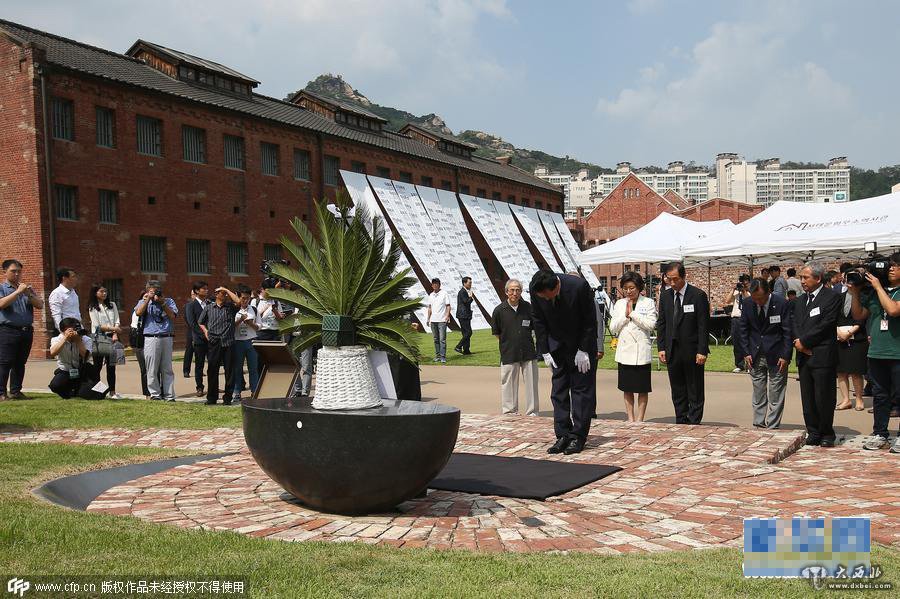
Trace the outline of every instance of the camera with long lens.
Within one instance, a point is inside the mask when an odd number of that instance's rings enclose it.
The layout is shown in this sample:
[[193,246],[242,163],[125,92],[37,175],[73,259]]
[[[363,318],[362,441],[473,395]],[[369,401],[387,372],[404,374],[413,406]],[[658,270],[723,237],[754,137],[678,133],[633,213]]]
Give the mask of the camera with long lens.
[[290,262],[285,259],[279,259],[275,260],[263,260],[260,266],[260,272],[265,275],[262,283],[262,287],[267,288],[274,288],[280,279],[272,274],[273,265],[278,264],[286,266],[290,266]]
[[[875,276],[884,287],[889,287],[889,280],[890,260],[883,256],[877,254],[877,246],[874,242],[865,244],[869,255],[867,261],[859,263],[856,268],[862,268],[867,272]],[[847,283],[859,288],[866,288],[872,286],[865,276],[856,270],[846,272],[846,277]]]

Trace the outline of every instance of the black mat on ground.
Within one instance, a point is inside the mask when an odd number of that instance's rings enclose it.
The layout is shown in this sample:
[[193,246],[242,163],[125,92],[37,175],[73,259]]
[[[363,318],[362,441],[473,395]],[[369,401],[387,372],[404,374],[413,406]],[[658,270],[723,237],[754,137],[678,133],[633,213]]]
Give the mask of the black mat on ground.
[[91,502],[104,492],[113,487],[138,478],[154,474],[178,466],[233,455],[233,452],[192,456],[147,462],[88,472],[52,480],[34,490],[35,494],[53,503],[74,509],[84,511]]
[[462,453],[453,453],[445,469],[427,486],[433,489],[509,497],[542,500],[571,491],[621,470],[618,466],[563,462],[559,461]]

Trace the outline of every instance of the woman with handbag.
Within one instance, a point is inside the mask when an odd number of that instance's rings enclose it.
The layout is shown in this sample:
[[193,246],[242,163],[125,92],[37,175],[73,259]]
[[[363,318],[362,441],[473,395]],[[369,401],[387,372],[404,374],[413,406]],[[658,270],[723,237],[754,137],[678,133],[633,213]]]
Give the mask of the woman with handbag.
[[[648,401],[648,395],[651,390],[651,367],[652,351],[651,336],[654,332],[658,315],[655,302],[640,293],[644,287],[644,280],[638,272],[628,271],[620,279],[620,287],[624,297],[616,301],[612,311],[609,327],[612,334],[618,337],[615,359],[618,364],[618,388],[623,392],[628,422],[643,421]],[[638,397],[637,413],[635,411],[635,393]]]
[[93,356],[97,380],[100,381],[101,367],[106,364],[107,383],[109,387],[109,397],[113,399],[122,399],[116,391],[116,349],[121,331],[119,313],[117,305],[108,299],[108,290],[100,284],[94,284],[91,288],[88,303],[88,312],[91,324],[91,336],[93,343]]

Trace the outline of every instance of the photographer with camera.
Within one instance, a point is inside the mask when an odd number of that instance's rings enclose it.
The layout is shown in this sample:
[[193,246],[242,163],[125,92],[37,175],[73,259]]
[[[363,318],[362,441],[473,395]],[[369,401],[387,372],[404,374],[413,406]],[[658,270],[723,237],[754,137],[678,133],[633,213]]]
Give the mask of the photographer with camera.
[[[889,446],[889,422],[892,405],[900,398],[900,252],[895,252],[888,260],[876,259],[865,265],[866,274],[848,273],[847,282],[852,299],[851,313],[854,319],[867,320],[867,329],[871,339],[868,352],[868,372],[874,383],[874,412],[873,435],[864,443],[864,449],[877,450]],[[890,449],[891,453],[900,453],[900,433]]]
[[147,290],[135,307],[135,315],[142,321],[144,342],[143,350],[147,373],[147,386],[151,399],[158,400],[175,401],[174,376],[172,365],[172,358],[174,335],[174,320],[177,316],[178,309],[173,299],[165,297],[159,281],[148,281]]
[[731,319],[730,336],[732,341],[735,367],[732,371],[734,373],[739,373],[744,371],[746,367],[743,352],[740,346],[739,339],[740,324],[742,313],[742,304],[745,299],[750,297],[750,293],[748,289],[751,278],[746,274],[741,274],[733,290],[729,291],[723,300],[723,306],[727,306],[730,302],[732,306],[731,311]]

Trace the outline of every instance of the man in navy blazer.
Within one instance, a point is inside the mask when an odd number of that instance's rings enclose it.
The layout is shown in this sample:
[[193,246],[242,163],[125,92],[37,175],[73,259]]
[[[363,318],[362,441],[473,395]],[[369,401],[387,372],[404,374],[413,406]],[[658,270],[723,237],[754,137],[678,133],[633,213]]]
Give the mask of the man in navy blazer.
[[751,296],[743,299],[738,327],[738,337],[732,340],[739,348],[753,383],[753,427],[779,429],[783,411],[788,369],[793,347],[791,306],[784,296],[772,293],[768,282],[760,277],[751,281],[749,289]]
[[554,409],[554,426],[557,442],[547,450],[550,454],[563,452],[567,455],[580,452],[584,447],[596,407],[596,371],[598,355],[597,316],[593,293],[587,282],[578,276],[554,273],[548,270],[541,270],[534,275],[530,285],[533,325],[536,337],[537,354],[541,354],[552,371],[551,401]]
[[797,362],[799,371],[802,408],[807,432],[806,444],[833,448],[836,436],[833,427],[834,412],[836,405],[836,369],[838,357],[836,330],[839,315],[843,302],[841,294],[824,286],[824,267],[819,263],[811,263],[800,271],[801,284],[805,293],[797,298],[794,303],[793,328],[794,347],[797,351]]

